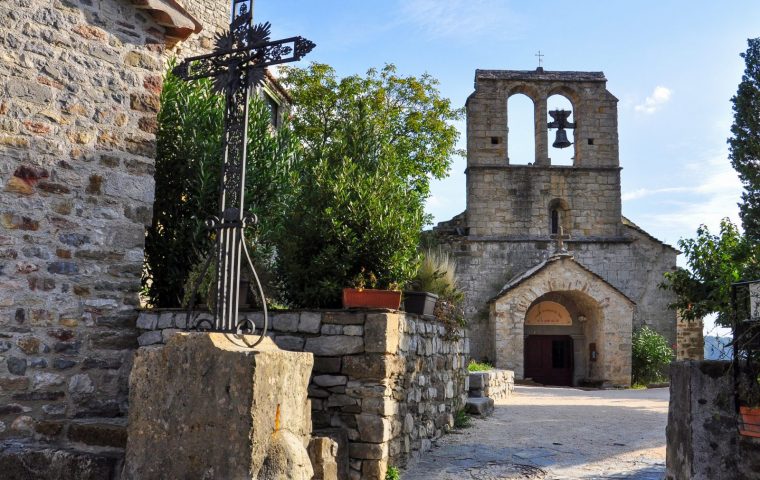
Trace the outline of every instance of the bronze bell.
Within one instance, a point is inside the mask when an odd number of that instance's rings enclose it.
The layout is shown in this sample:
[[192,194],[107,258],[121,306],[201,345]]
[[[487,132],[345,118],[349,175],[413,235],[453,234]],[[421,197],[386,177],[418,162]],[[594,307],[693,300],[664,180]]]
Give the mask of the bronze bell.
[[571,146],[572,144],[568,139],[565,129],[559,128],[556,133],[556,137],[554,143],[551,145],[555,148],[565,148]]

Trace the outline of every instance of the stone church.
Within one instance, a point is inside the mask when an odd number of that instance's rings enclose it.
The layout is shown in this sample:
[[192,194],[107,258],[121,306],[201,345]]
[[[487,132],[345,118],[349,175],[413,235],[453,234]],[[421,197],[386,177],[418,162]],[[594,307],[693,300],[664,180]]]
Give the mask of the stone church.
[[[647,324],[665,336],[672,345],[676,340],[676,313],[668,308],[670,293],[658,288],[664,273],[676,267],[677,250],[652,236],[621,215],[621,169],[618,150],[617,100],[606,88],[606,78],[602,72],[563,72],[538,69],[534,71],[476,70],[474,91],[467,100],[467,210],[434,229],[442,243],[457,259],[457,274],[467,298],[466,307],[472,357],[491,360],[498,368],[514,369],[517,378],[530,378],[541,383],[561,385],[630,385],[632,329]],[[508,155],[509,133],[507,100],[514,94],[524,94],[534,102],[535,157],[526,165],[514,165]],[[555,146],[568,147],[567,130],[573,129],[573,165],[553,165],[550,156],[549,130],[556,130]],[[572,110],[547,112],[547,98],[560,94],[572,104]]]

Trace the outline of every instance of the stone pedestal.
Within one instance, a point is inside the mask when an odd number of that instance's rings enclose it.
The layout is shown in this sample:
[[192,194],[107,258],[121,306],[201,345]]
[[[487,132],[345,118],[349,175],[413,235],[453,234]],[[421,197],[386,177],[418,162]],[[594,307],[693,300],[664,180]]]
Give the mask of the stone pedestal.
[[313,473],[306,449],[311,431],[311,416],[307,390],[313,363],[312,353],[284,352],[267,339],[254,349],[246,347],[256,339],[216,333],[178,333],[164,347],[145,347],[138,350],[130,378],[128,435],[124,479],[180,478],[215,479],[310,479]]

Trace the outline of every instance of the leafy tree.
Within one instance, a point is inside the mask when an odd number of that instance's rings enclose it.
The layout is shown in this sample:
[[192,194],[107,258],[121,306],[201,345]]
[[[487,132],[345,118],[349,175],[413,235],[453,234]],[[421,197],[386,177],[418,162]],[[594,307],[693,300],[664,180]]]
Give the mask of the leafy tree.
[[447,174],[458,135],[451,122],[461,117],[462,112],[451,108],[450,101],[440,96],[436,81],[428,75],[417,77],[400,77],[391,64],[379,71],[371,68],[365,76],[355,75],[339,79],[331,66],[313,63],[307,69],[286,69],[283,80],[295,104],[291,125],[304,150],[298,181],[292,188],[296,198],[291,214],[281,229],[277,247],[278,269],[291,302],[299,306],[322,307],[339,305],[340,292],[361,269],[376,274],[381,286],[406,282],[414,273],[418,259],[417,247],[420,233],[427,220],[424,214],[424,201],[428,197],[430,178],[441,178]]
[[[224,96],[214,92],[210,80],[186,82],[171,74],[171,65],[163,83],[158,119],[156,170],[155,174],[156,190],[153,219],[146,236],[143,288],[149,303],[155,307],[176,307],[180,305],[184,286],[191,269],[209,254],[213,243],[204,225],[206,218],[218,214],[219,187],[224,109]],[[249,240],[257,233],[254,256],[264,264],[272,255],[272,238],[292,202],[290,195],[297,158],[298,145],[289,129],[271,130],[269,109],[262,100],[254,96],[251,101],[248,128],[248,151],[246,178],[246,208],[258,216],[260,224],[256,231],[247,232]]]
[[715,312],[718,316],[716,323],[727,327],[731,325],[731,283],[754,277],[759,273],[758,263],[760,249],[742,234],[737,227],[727,217],[721,221],[719,234],[712,234],[705,225],[699,226],[695,239],[681,239],[678,244],[686,257],[689,269],[679,268],[665,274],[666,281],[662,286],[676,293],[676,301],[670,306],[678,311],[685,320],[697,320]]
[[732,165],[739,175],[745,190],[742,195],[742,201],[739,205],[741,217],[745,233],[755,243],[760,242],[760,38],[748,39],[748,48],[746,52],[740,55],[745,59],[746,68],[736,94],[732,99],[734,115],[734,122],[731,128],[732,137],[728,140]]

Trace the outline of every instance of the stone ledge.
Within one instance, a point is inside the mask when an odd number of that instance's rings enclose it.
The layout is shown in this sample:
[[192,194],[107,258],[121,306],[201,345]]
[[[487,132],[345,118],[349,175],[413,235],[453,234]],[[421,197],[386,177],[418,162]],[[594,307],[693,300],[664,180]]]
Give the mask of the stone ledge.
[[0,446],[0,471],[4,480],[25,480],[37,478],[47,478],[61,480],[107,480],[116,479],[123,462],[123,456],[116,453],[97,453],[78,451],[70,449],[58,449],[19,443],[5,443]]

